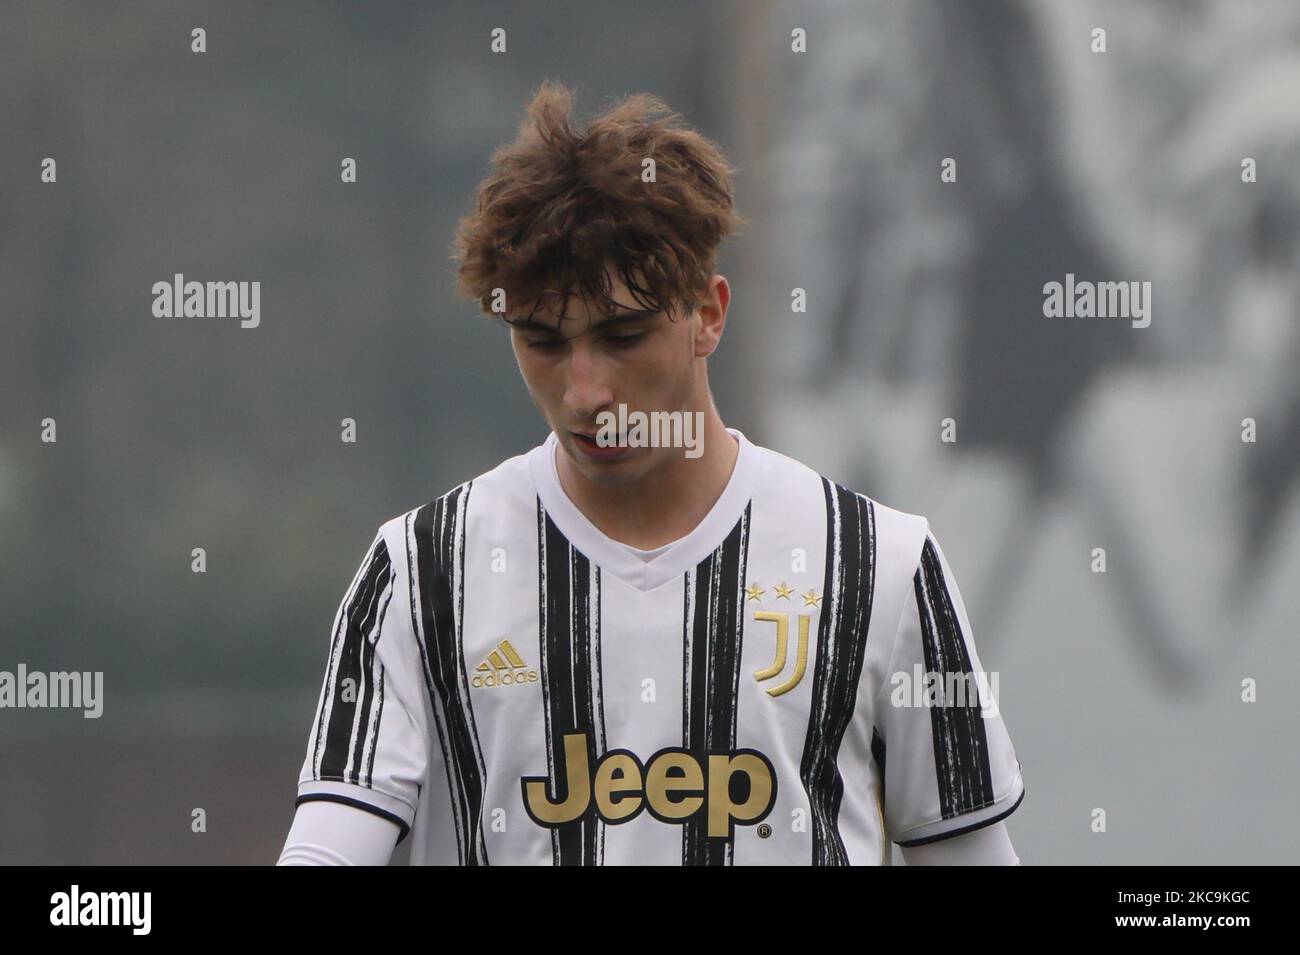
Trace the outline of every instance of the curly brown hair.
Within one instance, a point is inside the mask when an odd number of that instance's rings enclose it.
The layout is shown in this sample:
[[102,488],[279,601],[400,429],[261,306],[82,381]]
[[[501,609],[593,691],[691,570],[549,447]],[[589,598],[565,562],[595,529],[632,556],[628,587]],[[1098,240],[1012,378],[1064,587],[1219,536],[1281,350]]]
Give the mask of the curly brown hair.
[[[484,313],[510,323],[501,310],[492,309],[496,289],[503,289],[511,316],[528,317],[558,301],[560,316],[575,291],[607,315],[614,309],[609,271],[615,272],[642,306],[659,311],[692,310],[716,268],[718,247],[726,236],[748,224],[734,209],[732,168],[719,146],[689,127],[657,97],[644,93],[625,97],[579,132],[570,125],[572,94],[564,85],[546,80],[534,94],[516,140],[492,153],[493,172],[479,184],[477,212],[461,219],[454,240],[460,294],[478,301]],[[654,159],[654,181],[643,181],[643,161]]]

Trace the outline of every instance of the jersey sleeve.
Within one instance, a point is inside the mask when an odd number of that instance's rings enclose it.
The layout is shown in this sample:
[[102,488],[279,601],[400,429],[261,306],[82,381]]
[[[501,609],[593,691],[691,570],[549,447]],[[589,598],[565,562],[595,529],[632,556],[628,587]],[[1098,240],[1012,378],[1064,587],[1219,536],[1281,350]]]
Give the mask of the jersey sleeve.
[[326,801],[310,801],[298,806],[277,865],[360,865],[379,866],[388,864],[399,834],[399,827],[390,820],[352,806]]
[[883,779],[885,824],[890,838],[901,846],[918,846],[994,824],[1012,813],[1025,794],[1019,764],[998,706],[996,675],[982,671],[964,603],[944,554],[927,524],[920,557],[904,600],[891,657],[875,706],[875,751]]
[[429,725],[420,652],[413,634],[406,571],[392,559],[402,553],[400,532],[387,537],[381,528],[338,607],[331,632],[324,679],[298,783],[297,805],[317,799],[352,805],[393,821],[400,827],[399,843],[406,836],[413,821],[428,767]]
[[944,838],[932,843],[903,847],[901,851],[907,866],[970,866],[974,865],[1013,866],[1021,864],[1012,844],[1004,823],[997,822],[986,827]]

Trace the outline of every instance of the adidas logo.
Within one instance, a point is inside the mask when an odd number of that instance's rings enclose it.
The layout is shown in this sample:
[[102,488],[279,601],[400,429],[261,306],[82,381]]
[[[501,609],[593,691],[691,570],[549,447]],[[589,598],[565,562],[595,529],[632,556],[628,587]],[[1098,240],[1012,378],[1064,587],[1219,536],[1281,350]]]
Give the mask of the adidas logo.
[[532,683],[538,682],[539,678],[538,670],[527,667],[524,661],[508,640],[503,640],[487,656],[485,660],[478,665],[470,683],[472,687],[490,687]]

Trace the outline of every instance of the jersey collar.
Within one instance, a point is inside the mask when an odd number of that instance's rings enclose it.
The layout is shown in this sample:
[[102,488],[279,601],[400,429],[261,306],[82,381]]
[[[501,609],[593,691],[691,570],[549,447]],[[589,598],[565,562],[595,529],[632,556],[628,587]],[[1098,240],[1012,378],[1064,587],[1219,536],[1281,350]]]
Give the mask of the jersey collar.
[[555,463],[555,454],[561,453],[557,436],[552,430],[545,442],[528,453],[529,470],[537,494],[552,521],[573,546],[604,571],[612,574],[637,589],[649,591],[684,573],[711,554],[725,539],[742,515],[752,496],[760,464],[760,450],[738,430],[728,427],[727,432],[737,439],[739,450],[732,474],[723,492],[701,522],[690,533],[676,541],[663,553],[647,562],[627,551],[625,545],[606,536],[572,502],[561,485]]

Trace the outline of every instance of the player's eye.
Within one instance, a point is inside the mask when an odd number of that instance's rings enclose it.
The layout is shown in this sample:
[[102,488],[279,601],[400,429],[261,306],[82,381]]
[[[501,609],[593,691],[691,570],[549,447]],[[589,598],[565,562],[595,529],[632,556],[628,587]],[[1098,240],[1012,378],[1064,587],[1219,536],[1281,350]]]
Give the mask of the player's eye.
[[527,342],[529,348],[544,351],[556,351],[565,344],[563,339],[555,338],[530,339]]
[[621,335],[609,335],[605,339],[618,347],[628,347],[640,341],[645,338],[646,334],[645,332]]

